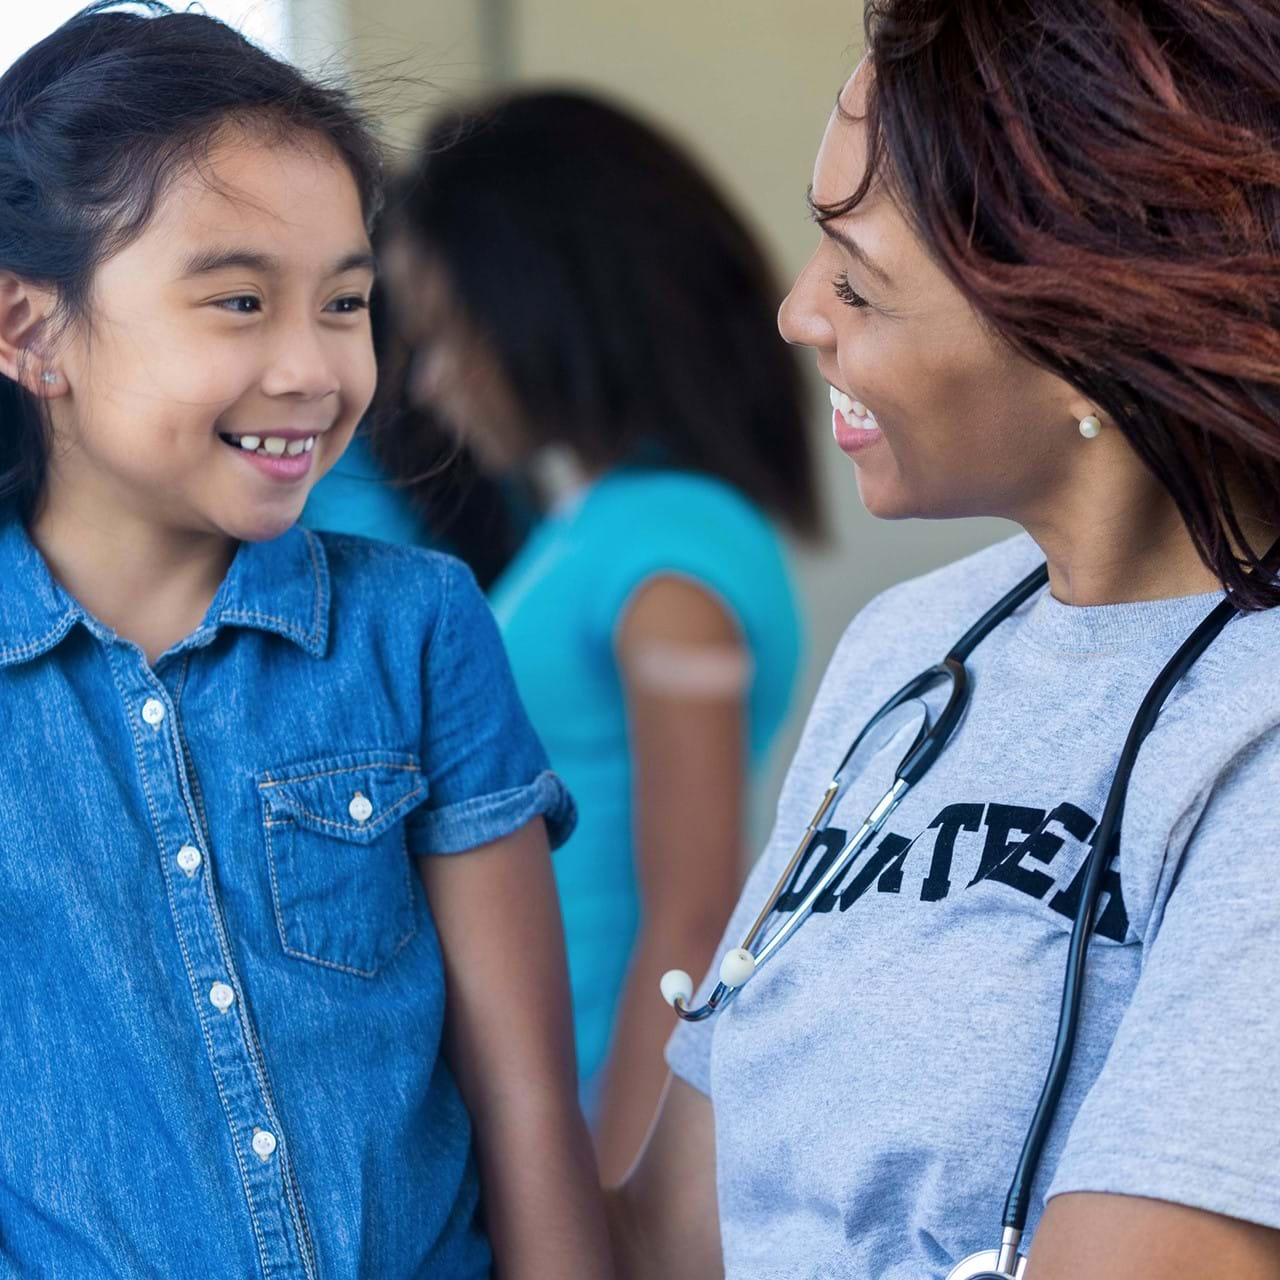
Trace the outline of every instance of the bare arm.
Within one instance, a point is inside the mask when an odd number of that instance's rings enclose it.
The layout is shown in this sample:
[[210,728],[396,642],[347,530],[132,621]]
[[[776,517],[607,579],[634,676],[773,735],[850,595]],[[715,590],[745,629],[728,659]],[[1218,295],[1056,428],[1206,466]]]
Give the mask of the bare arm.
[[1098,1193],[1070,1193],[1051,1199],[1034,1237],[1025,1280],[1206,1280],[1210,1277],[1228,1277],[1232,1280],[1280,1280],[1280,1232],[1228,1217],[1154,1199]]
[[611,1276],[598,1182],[587,1131],[577,1103],[569,993],[561,925],[544,824],[540,818],[510,836],[458,856],[423,857],[418,863],[442,946],[447,983],[446,1052],[473,1120],[487,1223],[495,1257],[495,1274],[503,1280],[543,1280],[551,1275],[569,1280],[600,1280]]
[[627,703],[633,771],[634,844],[641,903],[641,923],[621,1000],[604,1080],[596,1144],[605,1185],[621,1180],[640,1148],[667,1075],[662,1050],[675,1022],[658,993],[659,978],[674,965],[699,974],[709,966],[740,888],[743,844],[742,823],[746,745],[745,678],[747,663],[735,623],[713,596],[687,580],[662,576],[648,583],[633,599],[619,626],[617,649]]
[[716,1191],[713,1110],[709,1099],[678,1077],[669,1076],[645,1146],[625,1183],[608,1194],[609,1228],[619,1280],[719,1280],[723,1271]]

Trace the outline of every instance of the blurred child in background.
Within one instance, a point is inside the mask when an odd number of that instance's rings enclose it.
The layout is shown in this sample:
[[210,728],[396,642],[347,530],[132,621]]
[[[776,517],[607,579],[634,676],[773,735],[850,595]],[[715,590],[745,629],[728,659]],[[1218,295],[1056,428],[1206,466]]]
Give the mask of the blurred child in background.
[[642,1138],[666,1073],[661,1054],[670,1018],[652,992],[673,955],[707,963],[734,899],[743,863],[744,795],[786,713],[801,654],[801,624],[776,521],[799,536],[816,536],[820,525],[797,366],[775,330],[779,293],[755,240],[706,176],[672,142],[614,107],[571,92],[523,92],[452,113],[433,128],[389,218],[385,264],[393,306],[415,351],[412,396],[451,426],[491,473],[544,472],[551,457],[561,464],[543,519],[491,593],[520,692],[553,763],[580,803],[579,831],[553,861],[566,926],[581,1083],[606,1180],[621,1176]]

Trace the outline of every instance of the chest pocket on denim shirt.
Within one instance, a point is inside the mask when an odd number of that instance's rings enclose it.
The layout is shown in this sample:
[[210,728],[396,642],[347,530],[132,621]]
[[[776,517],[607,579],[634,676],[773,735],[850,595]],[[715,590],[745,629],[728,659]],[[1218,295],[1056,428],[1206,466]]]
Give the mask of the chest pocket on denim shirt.
[[404,818],[427,797],[428,784],[412,754],[373,752],[326,758],[263,773],[258,778],[275,916],[284,950],[290,955],[366,977],[375,975],[416,932],[412,865],[406,848]]

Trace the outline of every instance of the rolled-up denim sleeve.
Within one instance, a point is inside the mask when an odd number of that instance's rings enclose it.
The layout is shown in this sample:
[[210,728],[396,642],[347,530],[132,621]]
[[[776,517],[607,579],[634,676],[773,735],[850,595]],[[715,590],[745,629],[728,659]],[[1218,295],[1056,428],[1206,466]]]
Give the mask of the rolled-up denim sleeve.
[[469,569],[459,561],[441,557],[446,566],[439,614],[423,660],[425,700],[421,764],[429,786],[428,798],[407,822],[408,848],[413,854],[447,854],[465,851],[512,833],[540,814],[545,818],[552,849],[566,841],[576,822],[575,804],[561,780],[552,772],[544,750],[521,703],[494,618]]

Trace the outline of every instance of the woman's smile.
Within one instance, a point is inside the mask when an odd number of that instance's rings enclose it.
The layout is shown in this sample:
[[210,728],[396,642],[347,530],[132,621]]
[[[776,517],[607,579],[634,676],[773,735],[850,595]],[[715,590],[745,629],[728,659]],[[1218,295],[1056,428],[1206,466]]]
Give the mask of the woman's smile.
[[830,397],[833,413],[833,434],[838,446],[846,453],[852,455],[865,449],[878,442],[883,436],[874,413],[867,406],[831,385]]

